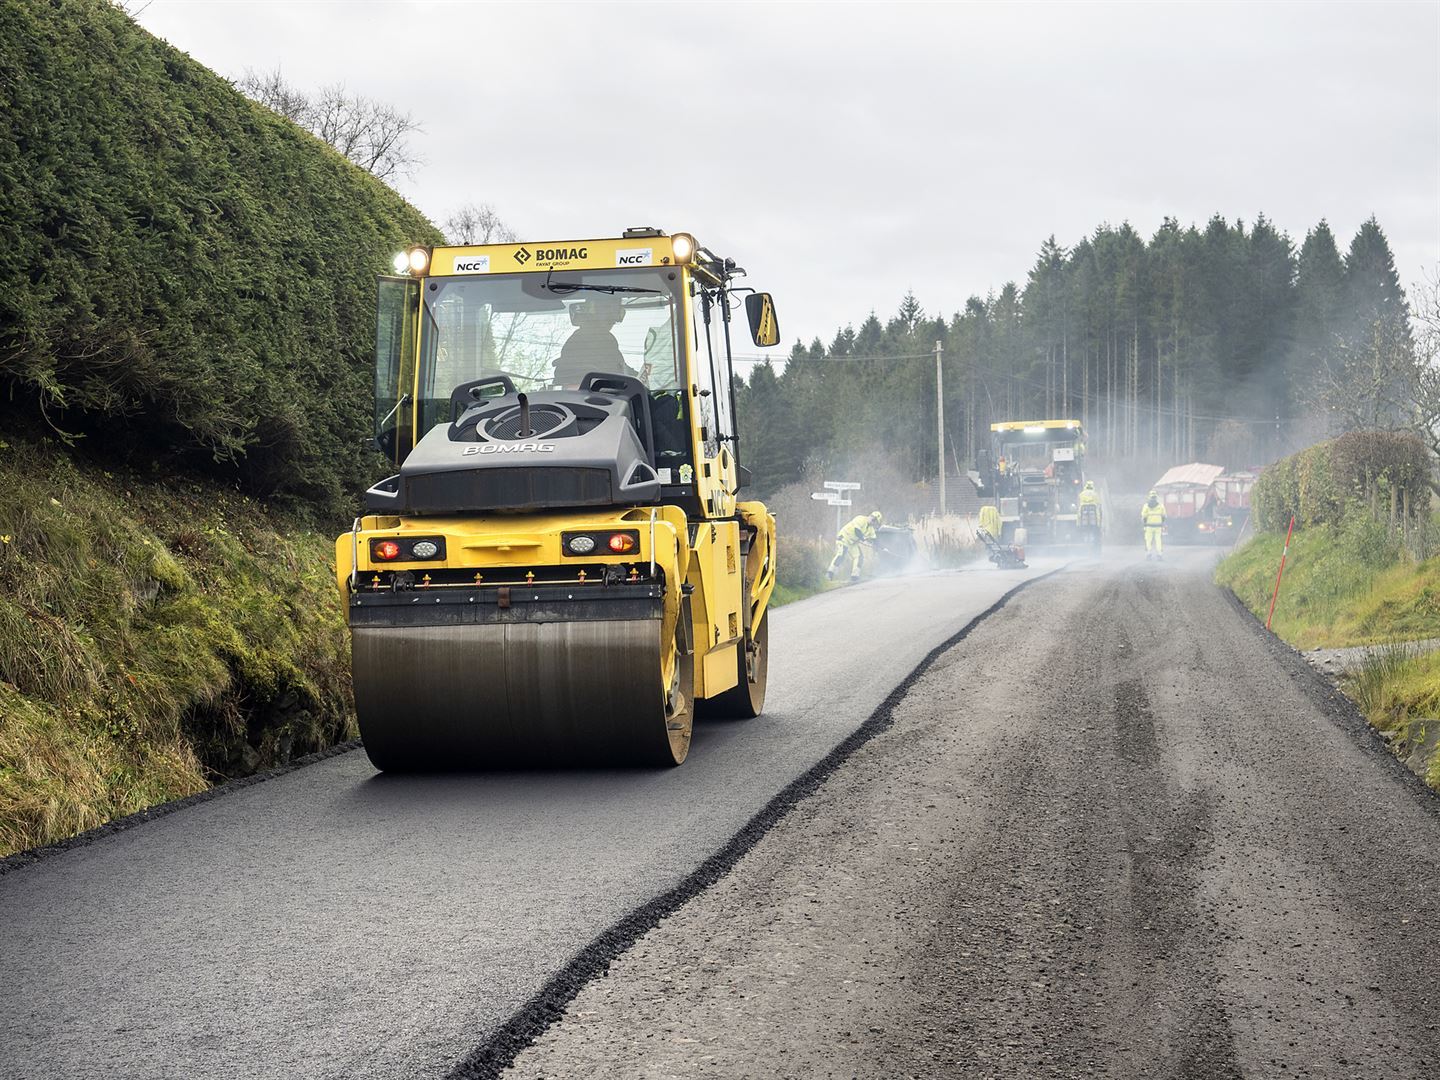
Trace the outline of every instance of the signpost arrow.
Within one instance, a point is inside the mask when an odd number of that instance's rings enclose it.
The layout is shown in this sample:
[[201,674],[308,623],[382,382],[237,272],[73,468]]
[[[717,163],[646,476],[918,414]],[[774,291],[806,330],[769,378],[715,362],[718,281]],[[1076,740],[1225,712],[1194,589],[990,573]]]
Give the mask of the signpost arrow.
[[836,532],[839,533],[842,523],[842,507],[849,507],[854,504],[851,499],[843,496],[843,493],[858,490],[862,485],[858,482],[832,481],[824,481],[822,486],[828,490],[824,492],[812,493],[812,499],[819,501],[824,501],[836,507]]

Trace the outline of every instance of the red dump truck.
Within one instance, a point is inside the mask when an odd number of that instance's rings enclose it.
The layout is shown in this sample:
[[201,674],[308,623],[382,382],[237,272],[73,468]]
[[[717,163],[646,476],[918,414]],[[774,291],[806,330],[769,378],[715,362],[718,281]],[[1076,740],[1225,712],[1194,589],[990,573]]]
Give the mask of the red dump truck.
[[1251,471],[1226,472],[1225,467],[1196,462],[1175,467],[1167,471],[1153,486],[1164,502],[1167,514],[1167,536],[1174,543],[1223,543],[1233,540],[1249,516],[1251,493],[1258,473]]
[[1259,475],[1258,469],[1227,472],[1217,478],[1213,486],[1214,493],[1212,518],[1210,531],[1216,543],[1232,543],[1244,528],[1250,516],[1252,491]]

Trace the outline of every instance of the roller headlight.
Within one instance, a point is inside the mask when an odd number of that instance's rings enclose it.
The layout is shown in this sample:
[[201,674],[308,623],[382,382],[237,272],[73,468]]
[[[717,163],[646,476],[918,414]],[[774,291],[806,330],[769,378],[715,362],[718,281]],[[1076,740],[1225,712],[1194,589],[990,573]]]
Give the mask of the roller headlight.
[[408,266],[411,272],[417,274],[423,274],[428,266],[430,255],[428,250],[420,247],[410,249],[408,256]]
[[695,250],[695,242],[689,234],[679,233],[672,236],[672,252],[677,263],[684,263],[689,261]]
[[401,251],[395,255],[392,264],[394,269],[397,274],[403,274],[409,269],[409,257],[406,252]]
[[421,540],[414,543],[411,550],[412,556],[417,559],[430,559],[436,556],[439,551],[439,547],[437,543],[431,540]]
[[571,537],[566,546],[572,554],[583,555],[588,554],[594,551],[596,543],[593,537],[584,534]]

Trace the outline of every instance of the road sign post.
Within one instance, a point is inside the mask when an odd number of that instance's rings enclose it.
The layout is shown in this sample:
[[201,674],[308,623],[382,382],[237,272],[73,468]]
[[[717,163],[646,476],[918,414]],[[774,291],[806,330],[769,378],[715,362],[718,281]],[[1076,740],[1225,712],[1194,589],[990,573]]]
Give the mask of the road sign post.
[[845,493],[858,490],[862,485],[858,482],[848,482],[826,481],[821,484],[827,490],[823,492],[812,493],[812,499],[819,501],[824,501],[836,507],[836,534],[838,535],[843,524],[842,515],[842,508],[853,506],[853,501]]
[[935,344],[937,428],[937,452],[939,509],[942,517],[947,513],[944,435],[943,382],[942,358],[943,347],[941,342],[937,340]]

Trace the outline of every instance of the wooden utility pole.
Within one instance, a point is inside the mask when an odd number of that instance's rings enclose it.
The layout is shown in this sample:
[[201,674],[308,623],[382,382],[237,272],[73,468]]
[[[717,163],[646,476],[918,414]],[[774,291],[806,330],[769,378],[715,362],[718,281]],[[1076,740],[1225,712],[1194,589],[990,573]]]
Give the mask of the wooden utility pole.
[[937,340],[935,346],[937,413],[937,455],[939,494],[939,508],[942,516],[947,512],[946,501],[944,416],[943,397],[942,343]]

